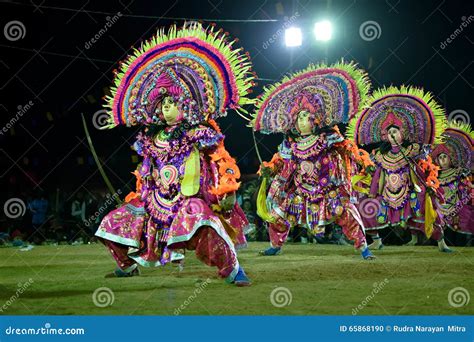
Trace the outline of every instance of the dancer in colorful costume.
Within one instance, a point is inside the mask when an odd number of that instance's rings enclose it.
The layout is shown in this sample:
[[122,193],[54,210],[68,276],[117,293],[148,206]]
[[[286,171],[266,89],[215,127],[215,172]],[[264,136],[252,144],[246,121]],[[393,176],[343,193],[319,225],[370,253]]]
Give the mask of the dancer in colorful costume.
[[117,74],[111,96],[107,98],[110,117],[108,129],[119,125],[144,127],[137,137],[134,148],[143,160],[135,172],[137,179],[137,190],[126,197],[125,204],[107,215],[96,232],[117,262],[116,277],[138,275],[138,266],[157,266],[182,259],[185,249],[195,250],[197,258],[211,266],[216,266],[221,277],[240,286],[249,285],[249,281],[238,261],[235,246],[245,242],[243,227],[248,224],[244,214],[235,201],[235,192],[238,188],[240,173],[235,161],[224,148],[224,137],[214,119],[226,115],[226,110],[232,109],[237,110],[243,105],[253,102],[247,98],[254,79],[248,57],[226,40],[226,33],[213,31],[213,27],[205,31],[200,25],[195,24],[181,29],[172,26],[167,33],[162,29],[149,41],[145,42],[121,66]]
[[[433,224],[437,216],[432,203],[432,197],[440,198],[437,176],[438,167],[433,164],[429,155],[430,145],[439,142],[446,125],[444,110],[432,98],[431,94],[420,89],[403,86],[399,88],[391,87],[375,90],[369,100],[369,106],[352,119],[348,127],[347,136],[359,145],[380,144],[373,152],[371,156],[376,166],[370,185],[369,197],[359,201],[359,210],[363,218],[366,231],[373,237],[374,243],[369,247],[381,249],[383,245],[377,230],[396,225],[410,229],[412,236],[409,246],[418,243],[418,231],[424,232],[428,238],[433,234]],[[441,251],[450,252],[441,236],[438,241]],[[429,195],[425,196],[428,189]]]
[[[261,170],[264,177],[257,202],[259,216],[268,221],[271,246],[261,255],[274,255],[279,254],[291,228],[297,225],[307,228],[314,234],[322,233],[327,225],[334,222],[341,226],[346,236],[355,242],[355,247],[360,250],[364,259],[372,259],[373,256],[367,247],[360,216],[351,198],[354,192],[350,183],[359,163],[365,168],[373,165],[367,153],[358,149],[356,145],[343,138],[338,129],[337,124],[347,122],[363,106],[369,91],[370,85],[366,74],[354,65],[341,62],[330,66],[323,65],[311,66],[302,71],[286,77],[279,83],[267,88],[257,103],[257,109],[252,123],[254,130],[266,133],[284,133],[285,137],[270,163],[263,163]],[[267,178],[273,178],[267,194],[266,186]]]
[[436,146],[432,153],[433,162],[440,167],[438,176],[440,187],[443,191],[445,202],[437,203],[442,217],[438,223],[442,232],[448,228],[460,233],[472,235],[474,232],[474,208],[472,204],[472,196],[473,186],[470,179],[472,173],[474,154],[474,133],[468,124],[457,124],[453,122],[448,122],[448,128],[443,132],[444,143]]

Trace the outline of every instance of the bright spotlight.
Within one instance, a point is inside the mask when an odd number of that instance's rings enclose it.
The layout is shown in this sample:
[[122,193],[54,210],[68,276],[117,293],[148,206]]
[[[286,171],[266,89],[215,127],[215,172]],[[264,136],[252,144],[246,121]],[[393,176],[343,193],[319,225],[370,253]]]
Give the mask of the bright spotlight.
[[314,32],[316,40],[323,41],[327,41],[331,39],[332,35],[332,25],[330,21],[326,20],[318,22],[314,24]]
[[285,43],[287,47],[292,47],[301,46],[302,44],[302,32],[300,28],[295,27],[291,27],[285,30]]

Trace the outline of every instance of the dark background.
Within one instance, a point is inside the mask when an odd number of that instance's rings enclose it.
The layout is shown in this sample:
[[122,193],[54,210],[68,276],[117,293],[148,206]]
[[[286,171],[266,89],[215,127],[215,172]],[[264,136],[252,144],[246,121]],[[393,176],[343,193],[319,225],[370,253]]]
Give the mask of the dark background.
[[[70,198],[77,192],[92,192],[105,187],[88,147],[80,116],[84,112],[97,151],[114,186],[126,193],[135,186],[132,172],[138,162],[130,148],[137,129],[120,127],[109,131],[100,131],[92,125],[93,114],[101,109],[103,93],[112,83],[113,71],[121,60],[142,40],[150,38],[157,28],[175,23],[182,24],[184,18],[213,22],[241,40],[237,43],[249,52],[260,80],[254,96],[261,92],[261,86],[278,79],[285,73],[306,67],[308,63],[326,60],[331,63],[341,58],[358,62],[369,74],[374,86],[410,84],[424,87],[433,92],[448,114],[459,110],[472,115],[474,22],[470,22],[454,40],[442,49],[441,45],[473,12],[472,1],[414,1],[410,0],[370,1],[226,1],[220,0],[198,1],[89,1],[0,1],[1,28],[14,19],[20,21],[25,27],[24,38],[13,41],[7,39],[4,32],[0,37],[1,94],[0,98],[1,128],[15,116],[19,106],[34,103],[5,134],[0,135],[2,204],[5,198],[20,197],[39,189],[53,195],[58,188]],[[231,112],[219,122],[226,135],[226,147],[237,160],[244,174],[255,174],[258,164],[251,133],[243,119]],[[285,48],[283,29],[288,20],[304,30],[303,46],[296,48]],[[314,41],[312,31],[314,20],[331,19],[334,28],[333,39],[325,43]],[[270,159],[281,137],[256,135],[263,159]],[[368,20],[377,22],[381,29],[379,39],[365,41],[359,33],[360,25]],[[85,46],[117,11],[123,15],[89,49]]]

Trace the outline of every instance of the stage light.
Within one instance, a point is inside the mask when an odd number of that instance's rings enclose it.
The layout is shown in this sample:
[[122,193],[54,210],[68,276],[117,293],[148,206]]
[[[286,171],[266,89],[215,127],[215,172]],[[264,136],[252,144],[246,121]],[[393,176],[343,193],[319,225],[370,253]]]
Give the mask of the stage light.
[[291,27],[285,30],[285,43],[287,47],[292,47],[301,46],[302,42],[302,32],[300,28],[295,27]]
[[327,41],[331,39],[332,35],[332,25],[330,21],[326,20],[318,22],[314,24],[314,32],[316,40],[323,41]]

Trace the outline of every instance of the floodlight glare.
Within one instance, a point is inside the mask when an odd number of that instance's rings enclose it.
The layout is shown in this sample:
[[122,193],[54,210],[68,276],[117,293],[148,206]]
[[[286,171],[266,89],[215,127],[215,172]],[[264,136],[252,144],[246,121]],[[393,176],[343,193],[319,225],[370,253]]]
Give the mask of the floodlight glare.
[[302,32],[300,28],[296,27],[291,27],[285,30],[285,43],[287,47],[292,47],[301,46],[302,44]]
[[318,22],[314,24],[314,32],[316,40],[323,41],[327,41],[331,39],[332,35],[332,25],[330,21],[326,20]]

